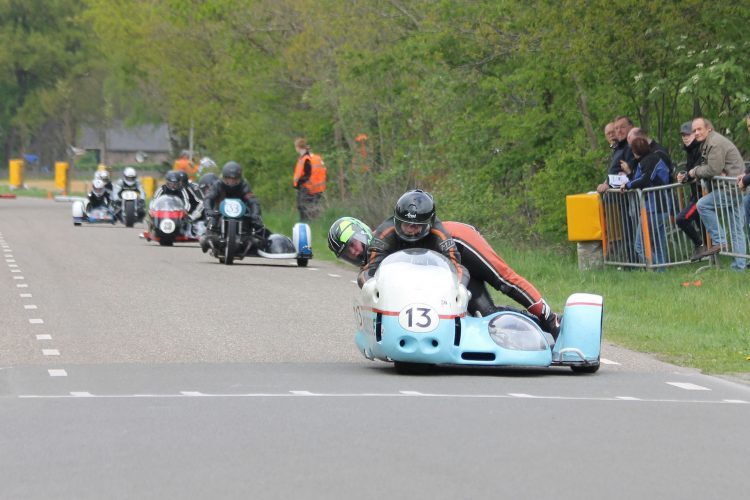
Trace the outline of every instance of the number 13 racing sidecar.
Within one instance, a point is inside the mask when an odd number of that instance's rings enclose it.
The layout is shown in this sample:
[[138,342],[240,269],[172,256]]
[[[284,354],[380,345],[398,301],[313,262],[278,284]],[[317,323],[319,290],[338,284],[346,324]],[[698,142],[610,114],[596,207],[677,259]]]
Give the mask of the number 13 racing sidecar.
[[455,268],[449,260],[434,251],[422,249],[409,249],[392,254],[384,259],[374,277],[364,284],[355,311],[357,319],[356,345],[366,358],[393,362],[399,372],[418,371],[429,365],[457,365],[523,367],[569,366],[574,372],[593,373],[599,369],[602,327],[603,299],[600,295],[578,293],[571,295],[566,302],[560,332],[556,341],[532,320],[520,312],[502,311],[483,317],[467,315],[467,306],[470,296],[465,287],[459,283]]

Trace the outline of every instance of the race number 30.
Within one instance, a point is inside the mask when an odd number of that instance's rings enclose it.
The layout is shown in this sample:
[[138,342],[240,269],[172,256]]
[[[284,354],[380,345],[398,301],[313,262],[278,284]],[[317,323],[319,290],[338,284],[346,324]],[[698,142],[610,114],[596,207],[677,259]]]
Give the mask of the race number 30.
[[411,304],[404,308],[399,314],[399,323],[402,328],[409,331],[419,333],[429,332],[437,328],[439,321],[439,315],[430,306],[423,304]]

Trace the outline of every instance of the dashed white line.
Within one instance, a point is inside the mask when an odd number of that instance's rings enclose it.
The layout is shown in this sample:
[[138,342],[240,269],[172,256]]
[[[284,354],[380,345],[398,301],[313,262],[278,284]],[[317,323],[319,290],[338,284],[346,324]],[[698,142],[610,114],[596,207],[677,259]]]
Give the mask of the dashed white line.
[[[29,285],[27,284],[16,284],[16,287],[19,288],[28,288]],[[19,279],[19,277],[14,277],[14,279]],[[23,279],[21,276],[20,279]]]
[[311,267],[306,268],[310,271],[319,271],[319,269],[317,268]]
[[17,268],[19,267],[18,264],[8,264],[8,267],[11,268]]
[[698,385],[690,383],[674,382],[665,382],[668,384],[685,390],[702,391],[710,391],[711,389]]
[[14,276],[13,279],[16,280],[23,280],[26,279],[22,276]]
[[10,258],[6,258],[6,263],[14,263],[17,261],[14,259]]
[[75,392],[70,392],[70,395],[74,397],[93,397],[93,395],[89,392],[77,391]]
[[627,396],[619,396],[615,399],[626,401],[640,401],[640,398],[633,397]]
[[22,298],[31,298],[32,296],[32,294],[28,293],[21,293],[20,296]]
[[605,358],[601,358],[600,361],[601,364],[610,365],[620,365],[620,363]]
[[45,356],[59,356],[60,354],[59,350],[55,349],[42,349],[42,354]]
[[39,334],[35,336],[37,340],[52,340],[52,336],[49,334]]
[[37,318],[33,318],[29,319],[29,321],[30,324],[42,324],[44,323],[43,319]]
[[24,309],[29,310],[33,310],[37,309],[37,306],[32,304],[27,304],[29,305],[24,305]]
[[728,403],[745,404],[749,404],[748,401],[741,400],[727,399],[723,400],[723,401]]
[[23,272],[19,269],[11,269],[10,272],[13,273],[18,273]]
[[200,396],[204,395],[203,393],[196,391],[182,391],[179,393],[185,396]]
[[509,393],[508,395],[513,397],[520,398],[535,398],[538,396],[534,396],[529,394],[521,393]]
[[66,370],[62,369],[48,369],[49,376],[54,377],[65,377],[68,375],[67,374]]
[[335,278],[340,278],[341,276],[337,274],[328,273],[328,276]]
[[398,392],[401,394],[411,396],[421,396],[426,395],[423,393],[418,391],[414,391],[402,390]]
[[303,396],[311,396],[315,395],[315,394],[309,391],[298,391],[294,390],[296,391],[289,391],[291,394]]

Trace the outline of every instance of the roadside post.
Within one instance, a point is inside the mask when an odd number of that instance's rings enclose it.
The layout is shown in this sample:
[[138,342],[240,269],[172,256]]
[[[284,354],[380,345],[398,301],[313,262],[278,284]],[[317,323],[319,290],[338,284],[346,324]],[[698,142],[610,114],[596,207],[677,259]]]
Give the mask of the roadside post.
[[580,270],[588,270],[603,267],[603,243],[604,239],[603,228],[603,212],[599,193],[586,193],[566,196],[567,224],[569,241],[576,242],[577,246],[578,266]]

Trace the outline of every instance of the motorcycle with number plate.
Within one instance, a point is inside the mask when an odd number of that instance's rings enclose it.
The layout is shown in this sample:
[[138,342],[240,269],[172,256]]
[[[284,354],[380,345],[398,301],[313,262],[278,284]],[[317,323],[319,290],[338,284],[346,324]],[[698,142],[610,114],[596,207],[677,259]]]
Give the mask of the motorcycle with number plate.
[[294,240],[280,234],[271,233],[262,227],[254,227],[246,216],[247,208],[243,200],[232,198],[222,200],[219,206],[219,233],[217,237],[207,233],[208,242],[211,249],[211,254],[218,259],[220,263],[231,265],[236,260],[241,260],[247,256],[255,256],[272,259],[296,259],[298,266],[303,267],[313,258],[309,225],[302,223],[295,224],[293,230]]
[[163,246],[171,246],[176,242],[191,242],[198,241],[205,231],[205,224],[202,220],[192,221],[188,215],[188,211],[184,201],[179,197],[165,194],[151,201],[149,208],[148,230],[143,233],[142,237],[149,241],[154,241]]
[[603,312],[603,296],[586,293],[573,293],[566,302],[559,335],[556,340],[526,315],[510,310],[503,310],[484,317],[471,316],[466,312],[471,293],[460,282],[454,265],[440,253],[424,249],[408,249],[391,254],[383,260],[375,275],[363,285],[355,306],[356,326],[355,341],[359,351],[368,359],[392,362],[399,373],[422,373],[437,365],[516,367],[536,367],[567,366],[577,373],[593,373],[599,370]]
[[119,195],[120,199],[113,202],[116,216],[127,227],[133,227],[136,222],[142,222],[145,215],[145,212],[142,207],[146,202],[140,198],[139,190],[132,189],[123,189]]

